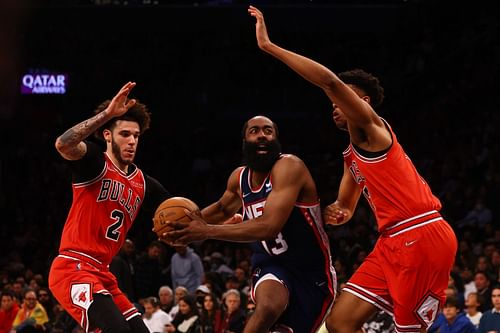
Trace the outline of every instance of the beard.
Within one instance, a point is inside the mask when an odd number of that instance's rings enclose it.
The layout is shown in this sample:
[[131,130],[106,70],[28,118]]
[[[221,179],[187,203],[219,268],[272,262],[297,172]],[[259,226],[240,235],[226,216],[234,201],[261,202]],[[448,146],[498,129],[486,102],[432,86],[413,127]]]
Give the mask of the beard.
[[124,160],[121,155],[121,152],[119,147],[115,142],[113,138],[111,139],[112,151],[112,152],[114,156],[119,163],[124,165],[128,165],[132,164],[133,160]]
[[[267,141],[249,142],[244,139],[242,148],[243,156],[243,162],[249,166],[253,170],[259,172],[266,172],[270,171],[275,163],[279,159],[281,152],[281,145],[278,139]],[[267,150],[267,153],[263,154],[258,153],[259,150]],[[259,147],[262,143],[266,144],[266,148]]]

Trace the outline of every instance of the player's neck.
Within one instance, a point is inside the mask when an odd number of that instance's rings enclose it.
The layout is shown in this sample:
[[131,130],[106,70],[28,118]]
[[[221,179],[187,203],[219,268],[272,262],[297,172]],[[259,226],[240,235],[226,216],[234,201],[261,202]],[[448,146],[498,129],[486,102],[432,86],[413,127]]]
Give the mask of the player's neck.
[[119,159],[117,159],[113,152],[108,150],[106,153],[116,167],[126,174],[128,173],[128,170],[129,164],[121,162]]
[[257,188],[255,187],[260,187],[269,174],[269,171],[256,171],[252,169],[252,173],[251,178],[252,187]]

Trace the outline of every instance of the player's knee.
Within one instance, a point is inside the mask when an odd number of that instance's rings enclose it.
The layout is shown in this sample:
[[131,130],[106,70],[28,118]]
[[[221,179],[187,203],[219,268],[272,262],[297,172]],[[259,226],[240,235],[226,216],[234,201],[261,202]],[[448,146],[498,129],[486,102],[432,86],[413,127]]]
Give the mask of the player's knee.
[[286,308],[286,303],[280,302],[279,301],[274,303],[272,302],[266,302],[258,303],[255,310],[255,314],[260,317],[265,318],[271,321],[275,321],[279,318]]
[[133,333],[129,325],[112,300],[110,296],[94,294],[94,301],[90,307],[88,313],[91,326],[100,328],[103,333]]

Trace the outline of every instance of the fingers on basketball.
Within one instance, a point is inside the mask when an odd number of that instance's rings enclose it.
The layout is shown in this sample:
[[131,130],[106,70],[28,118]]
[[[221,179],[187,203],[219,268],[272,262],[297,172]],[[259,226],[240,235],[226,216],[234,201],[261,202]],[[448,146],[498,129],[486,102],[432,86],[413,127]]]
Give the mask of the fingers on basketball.
[[153,220],[153,230],[161,240],[164,233],[168,232],[174,229],[166,223],[169,221],[189,222],[193,220],[185,214],[185,210],[195,213],[199,213],[199,209],[196,203],[189,199],[184,197],[172,197],[162,202],[158,207],[155,212]]

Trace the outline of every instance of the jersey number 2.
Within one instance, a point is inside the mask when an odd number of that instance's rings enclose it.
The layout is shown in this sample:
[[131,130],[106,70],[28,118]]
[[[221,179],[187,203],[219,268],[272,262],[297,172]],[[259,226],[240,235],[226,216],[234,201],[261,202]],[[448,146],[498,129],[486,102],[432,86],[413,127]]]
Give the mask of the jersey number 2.
[[111,212],[110,216],[115,222],[108,226],[106,233],[106,238],[107,238],[114,241],[118,241],[119,238],[121,233],[119,230],[123,224],[124,217],[124,213],[120,210],[116,209]]

